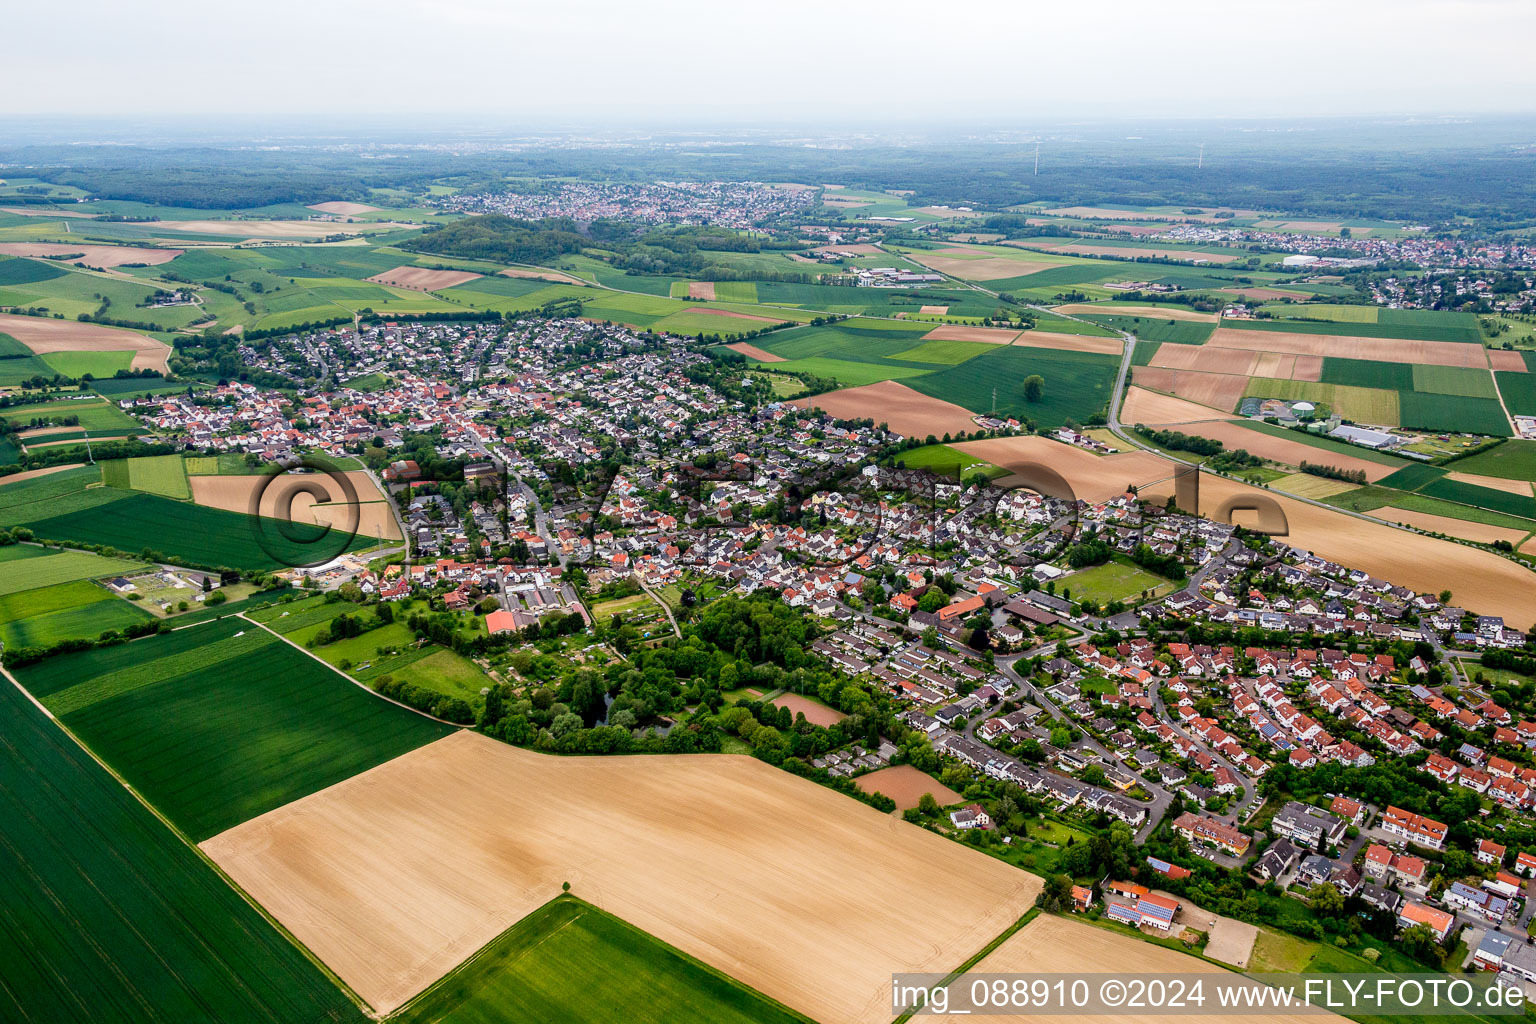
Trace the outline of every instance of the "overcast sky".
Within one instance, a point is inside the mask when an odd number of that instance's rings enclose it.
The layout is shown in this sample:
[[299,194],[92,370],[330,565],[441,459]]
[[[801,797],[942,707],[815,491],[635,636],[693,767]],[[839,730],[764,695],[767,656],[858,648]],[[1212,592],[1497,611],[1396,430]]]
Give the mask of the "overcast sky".
[[855,121],[981,117],[1019,123],[1074,116],[1259,117],[1352,114],[1529,113],[1536,109],[1536,0],[1012,0],[845,2],[694,0],[431,0],[267,0],[246,4],[183,0],[69,0],[9,4],[0,72],[0,108],[13,115],[333,114],[486,116],[498,124],[615,116],[678,124],[695,117],[713,124],[791,119]]

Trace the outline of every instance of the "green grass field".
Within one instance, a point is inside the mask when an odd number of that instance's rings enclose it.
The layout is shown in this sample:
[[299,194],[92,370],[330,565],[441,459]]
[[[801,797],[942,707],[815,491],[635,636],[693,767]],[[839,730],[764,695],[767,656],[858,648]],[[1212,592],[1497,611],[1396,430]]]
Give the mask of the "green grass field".
[[[1536,519],[1522,517],[1437,497],[1429,494],[1425,492],[1399,492],[1390,503],[1393,507],[1525,532],[1536,531]],[[1332,503],[1334,499],[1326,499]]]
[[1081,570],[1060,581],[1058,587],[1063,593],[1070,592],[1072,599],[1105,603],[1116,600],[1127,601],[1137,599],[1144,593],[1155,595],[1168,592],[1172,586],[1166,579],[1146,571],[1135,565],[1112,561],[1104,564]]
[[1084,318],[1117,331],[1124,331],[1134,334],[1139,340],[1151,342],[1202,345],[1215,331],[1216,323],[1111,314],[1087,314]]
[[956,365],[981,355],[995,347],[985,343],[960,341],[935,340],[925,342],[911,349],[893,354],[888,358],[912,362]]
[[131,489],[176,499],[190,500],[191,496],[184,461],[181,455],[166,455],[110,460],[100,463],[103,481],[110,486]]
[[0,878],[7,879],[6,898],[0,902],[0,963],[6,964],[0,992],[0,1018],[9,1021],[94,1021],[103,1024],[135,1024],[146,1020],[247,1022],[306,1021],[361,1024],[366,1018],[325,973],[33,705],[14,687],[0,680],[0,710],[7,724],[0,746],[0,819],[6,823],[0,849]]
[[452,729],[373,696],[299,650],[243,619],[228,618],[126,644],[56,657],[19,670],[20,681],[89,746],[196,842],[448,734]]
[[844,386],[859,386],[883,381],[918,377],[931,372],[930,368],[870,362],[859,362],[837,359],[812,357],[762,365],[771,366],[781,371],[803,373],[834,379]]
[[1328,356],[1324,357],[1320,379],[1324,383],[1358,387],[1405,391],[1414,390],[1414,367],[1410,364],[1373,361]]
[[79,426],[91,431],[113,431],[129,433],[142,432],[143,428],[138,422],[125,414],[116,405],[92,396],[86,400],[64,400],[9,407],[0,412],[0,417],[19,426],[38,420],[60,420],[78,416]]
[[1453,463],[1451,468],[1466,473],[1514,480],[1536,481],[1536,440],[1511,439],[1497,446]]
[[[1474,314],[1428,311],[1379,309],[1376,323],[1353,322],[1308,321],[1291,319],[1231,321],[1226,325],[1243,330],[1257,330],[1328,335],[1456,342],[1482,345],[1483,340],[1480,326]],[[1292,306],[1290,310],[1302,310],[1307,307]]]
[[1477,369],[1420,364],[1414,364],[1411,368],[1414,390],[1428,393],[1486,399],[1497,399],[1492,372]]
[[130,351],[63,351],[49,353],[39,358],[55,371],[64,376],[78,379],[88,374],[94,377],[111,377],[119,371],[130,369],[134,353]]
[[1498,401],[1490,398],[1476,398],[1413,391],[1401,393],[1399,402],[1401,427],[1438,432],[1467,432],[1506,437],[1511,435],[1510,423]]
[[910,469],[926,469],[942,475],[952,476],[958,471],[968,478],[973,468],[992,476],[1005,475],[1007,471],[944,444],[934,444],[898,453],[892,460],[893,464],[899,463]]
[[1511,414],[1526,416],[1536,416],[1536,373],[1521,373],[1501,372],[1496,375],[1498,387]]
[[577,899],[562,896],[523,919],[403,1009],[395,1019],[402,1024],[519,1024],[526,1021],[559,1021],[563,1024],[605,1024],[620,1020],[678,1024],[810,1024],[808,1019],[619,919]]
[[47,647],[68,639],[94,639],[106,630],[118,630],[152,618],[151,614],[135,604],[119,598],[102,587],[90,581],[78,580],[35,589],[16,592],[0,597],[0,639],[10,648]]
[[25,545],[0,546],[0,597],[62,583],[126,574],[144,567],[141,561],[104,557],[88,552],[52,551]]
[[[991,412],[995,388],[997,415],[1032,419],[1042,429],[1053,429],[1071,418],[1081,423],[1107,406],[1118,365],[1116,357],[1062,351],[993,345],[992,350],[958,365],[904,382],[910,387],[929,395],[958,405],[977,413]],[[1023,381],[1034,373],[1045,378],[1043,397],[1036,403],[1024,398]]]

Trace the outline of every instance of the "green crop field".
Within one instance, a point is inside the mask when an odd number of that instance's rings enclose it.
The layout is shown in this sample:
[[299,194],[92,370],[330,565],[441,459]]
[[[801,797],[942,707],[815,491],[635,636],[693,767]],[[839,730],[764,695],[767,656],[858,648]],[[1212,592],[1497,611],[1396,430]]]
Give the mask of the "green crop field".
[[178,499],[190,500],[191,494],[182,456],[172,454],[111,460],[100,463],[104,482],[110,486],[131,489]]
[[1375,323],[1318,321],[1287,319],[1234,321],[1224,325],[1244,330],[1260,330],[1340,336],[1349,336],[1456,342],[1482,345],[1483,341],[1480,326],[1475,315],[1432,311],[1398,310],[1381,309]]
[[[151,550],[171,559],[257,572],[312,562],[317,556],[340,547],[339,539],[325,540],[326,529],[302,523],[285,524],[281,533],[272,527],[265,531],[277,559],[260,545],[256,528],[247,516],[154,495],[105,486],[7,510],[4,504],[4,488],[0,488],[0,525],[26,525],[40,538],[104,545],[127,551]],[[376,540],[361,536],[351,539],[348,549],[371,546]]]
[[94,377],[112,377],[117,371],[130,369],[134,353],[130,351],[62,351],[49,353],[39,358],[55,371],[64,376],[78,379],[88,374]]
[[834,379],[844,386],[859,386],[889,380],[916,377],[930,372],[930,368],[871,362],[856,362],[838,359],[818,358],[813,357],[786,361],[781,363],[761,364],[785,372],[801,372]]
[[[908,386],[931,396],[954,403],[977,413],[991,412],[995,388],[997,415],[1032,419],[1040,429],[1054,429],[1070,418],[1080,423],[1106,409],[1119,363],[1115,357],[1063,351],[994,345],[991,350],[967,362],[907,381]],[[1023,380],[1035,373],[1045,378],[1042,400],[1032,403],[1024,398]]]
[[1536,520],[1531,519],[1435,497],[1422,492],[1400,494],[1390,503],[1393,507],[1525,532],[1536,531]]
[[1325,503],[1340,508],[1358,512],[1366,512],[1399,502],[1403,499],[1413,496],[1396,489],[1372,485],[1368,485],[1318,499]]
[[1313,303],[1299,304],[1269,303],[1258,307],[1259,311],[1269,313],[1278,318],[1289,318],[1302,317],[1346,323],[1365,323],[1374,324],[1378,322],[1378,307],[1374,306]]
[[808,1019],[621,920],[577,899],[562,896],[527,916],[406,1007],[395,1019],[402,1024],[518,1024],[525,1021],[559,1021],[563,1024],[604,1024],[619,1020],[655,1021],[670,1024],[810,1024]]
[[19,670],[21,681],[92,749],[197,842],[445,735],[452,729],[376,697],[260,627],[238,618],[228,618],[122,645],[56,657]]
[[1489,371],[1467,368],[1419,364],[1411,366],[1414,390],[1437,394],[1489,399],[1497,399],[1492,375]]
[[1414,368],[1411,364],[1393,363],[1337,357],[1324,357],[1321,375],[1321,382],[1354,387],[1373,388],[1400,391],[1411,391],[1414,387]]
[[1161,346],[1162,342],[1151,342],[1138,340],[1133,351],[1132,366],[1149,366]]
[[1530,494],[1520,495],[1498,489],[1443,478],[1419,488],[1419,493],[1430,496],[1520,517],[1536,520],[1536,498]]
[[914,348],[893,354],[889,358],[903,361],[934,364],[957,365],[991,350],[996,346],[980,342],[935,340],[924,342]]
[[1452,468],[1465,473],[1515,480],[1536,481],[1536,441],[1531,440],[1513,439],[1453,463]]
[[1393,487],[1409,491],[1415,490],[1444,477],[1446,471],[1437,467],[1420,464],[1414,464],[1399,470],[1381,479],[1378,483],[1382,486]]
[[1413,391],[1400,393],[1400,425],[1406,428],[1443,432],[1465,432],[1507,437],[1511,434],[1510,423],[1498,401],[1494,400]]
[[1085,318],[1109,328],[1134,334],[1140,340],[1151,342],[1166,342],[1180,344],[1202,344],[1207,341],[1216,328],[1215,323],[1190,321],[1178,319],[1165,319],[1117,314],[1085,314]]
[[[1505,404],[1512,415],[1536,416],[1536,373],[1499,372],[1497,376],[1497,383]],[[5,366],[4,362],[0,362],[0,367]]]
[[54,551],[23,545],[0,547],[0,597],[56,584],[125,574],[143,568],[144,563],[136,560],[109,558],[86,552]]
[[67,639],[94,639],[106,630],[118,630],[152,618],[151,614],[135,604],[119,598],[93,582],[80,580],[8,594],[0,598],[0,639],[11,649],[26,647],[48,647]]
[[38,260],[8,257],[0,257],[0,286],[22,285],[45,281],[64,276],[68,272],[60,267]]
[[11,1021],[94,1021],[103,1024],[134,1024],[145,1020],[250,1022],[307,1021],[363,1024],[363,1014],[315,963],[26,699],[15,687],[0,683],[0,709],[7,724],[0,746],[0,819],[6,823],[0,849],[0,876],[10,883],[0,909],[0,962],[5,964],[5,983],[0,986],[0,1019]]

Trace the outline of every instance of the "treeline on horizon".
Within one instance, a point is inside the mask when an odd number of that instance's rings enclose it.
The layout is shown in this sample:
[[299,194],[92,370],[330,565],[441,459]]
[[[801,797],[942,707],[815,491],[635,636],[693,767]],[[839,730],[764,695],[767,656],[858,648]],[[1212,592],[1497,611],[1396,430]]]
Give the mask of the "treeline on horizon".
[[861,188],[911,190],[913,204],[969,205],[985,212],[1036,201],[1059,205],[1195,205],[1266,209],[1338,219],[1359,217],[1434,222],[1469,216],[1491,231],[1536,225],[1536,180],[1529,155],[1490,132],[1471,135],[1468,145],[1430,144],[1422,133],[1398,136],[1381,126],[1354,139],[1323,131],[1237,140],[1212,129],[1203,169],[1195,166],[1196,134],[1144,144],[1102,139],[1046,143],[1036,176],[1033,144],[876,146],[836,150],[740,143],[726,162],[675,151],[602,148],[480,153],[406,152],[384,161],[344,153],[303,149],[261,152],[206,147],[60,146],[0,147],[0,162],[54,184],[76,186],[100,197],[193,208],[232,209],[339,199],[367,199],[369,188],[398,188],[422,196],[429,181],[472,190],[495,190],[516,179],[562,177],[612,181],[694,180],[835,181]]

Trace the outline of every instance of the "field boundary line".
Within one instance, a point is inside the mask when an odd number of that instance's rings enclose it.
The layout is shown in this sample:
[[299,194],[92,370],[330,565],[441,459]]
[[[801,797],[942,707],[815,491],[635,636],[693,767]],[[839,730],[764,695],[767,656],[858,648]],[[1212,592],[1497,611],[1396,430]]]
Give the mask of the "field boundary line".
[[273,916],[179,828],[122,776],[100,757],[44,705],[4,666],[0,664],[0,674],[43,713],[45,717],[174,835],[281,935],[296,948],[334,984],[370,1019],[379,1020],[380,1015],[308,948]]
[[[969,970],[1044,912],[1038,905],[1031,908],[1015,922],[990,941],[980,950],[947,975],[939,982],[937,987],[944,987]],[[891,1024],[905,1024],[914,1016],[916,1012],[907,1012],[896,1017]]]
[[290,640],[286,636],[255,620],[251,619],[242,611],[233,615],[254,627],[262,629],[330,670],[377,699],[383,700],[438,723],[450,726],[457,730],[471,729],[472,727],[442,719],[397,700],[385,696],[326,661],[308,649]]

